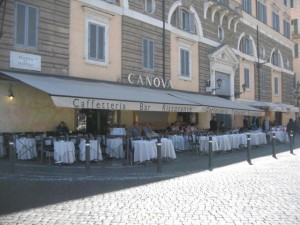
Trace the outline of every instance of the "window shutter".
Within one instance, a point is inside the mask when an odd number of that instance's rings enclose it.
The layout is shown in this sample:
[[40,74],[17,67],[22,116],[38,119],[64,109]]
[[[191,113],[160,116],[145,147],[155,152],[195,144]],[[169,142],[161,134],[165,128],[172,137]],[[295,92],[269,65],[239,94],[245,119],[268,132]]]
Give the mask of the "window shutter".
[[180,6],[178,8],[178,13],[177,17],[178,15],[177,20],[178,20],[177,23],[180,29],[184,28],[183,27],[182,20],[182,10]]
[[37,36],[38,38],[37,29],[37,9],[32,7],[29,7],[28,14],[28,35],[27,33],[28,39],[28,46],[31,47],[37,47]]
[[26,10],[25,6],[21,4],[17,4],[16,7],[16,35],[16,44],[23,45],[25,45],[25,34],[26,14]]
[[298,34],[298,19],[295,19],[294,22],[294,34]]
[[186,73],[185,74],[188,78],[190,75],[190,65],[189,67],[190,60],[189,53],[190,52],[186,51]]
[[94,59],[96,59],[96,25],[91,23],[89,25],[89,58]]
[[154,43],[153,41],[149,41],[149,68],[152,69],[154,68]]
[[100,61],[104,61],[105,59],[105,28],[101,26],[98,26],[98,31],[97,29],[98,33],[98,58]]
[[147,39],[143,39],[143,67],[146,68],[148,67],[148,59],[147,61],[148,57],[148,43]]
[[194,22],[195,17],[194,13],[190,12],[189,15],[189,32],[191,33],[195,33],[195,20]]

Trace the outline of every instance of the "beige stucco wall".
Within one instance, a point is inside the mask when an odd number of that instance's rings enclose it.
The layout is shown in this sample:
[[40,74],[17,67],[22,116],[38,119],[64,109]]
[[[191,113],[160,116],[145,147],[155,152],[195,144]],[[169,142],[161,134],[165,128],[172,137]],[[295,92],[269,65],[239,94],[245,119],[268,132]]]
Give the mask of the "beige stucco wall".
[[[171,77],[172,85],[174,89],[183,90],[187,90],[197,92],[199,91],[199,77],[198,48],[198,43],[192,41],[186,40],[182,38],[178,38],[175,34],[171,34],[171,66],[172,64],[171,71]],[[191,57],[190,55],[191,63],[191,72],[192,74],[191,79],[183,79],[179,77],[180,72],[179,57],[179,47],[181,46],[190,49],[190,51]]]
[[[244,74],[244,67],[249,68],[249,76],[250,88],[247,88],[245,92],[244,93],[241,93],[240,98],[244,99],[253,100],[255,99],[255,87],[254,70],[254,64],[246,61],[245,60],[240,63],[240,69],[239,74],[241,74],[240,79],[240,88],[245,83]],[[242,90],[240,91],[242,92]]]
[[[120,15],[113,15],[102,10],[96,10],[89,6],[82,8],[83,4],[77,1],[70,1],[71,5],[70,10],[71,10],[70,21],[70,76],[86,77],[87,78],[103,80],[116,81],[120,79],[121,71],[121,25],[122,23]],[[86,41],[87,36],[86,31],[86,19],[91,19],[101,23],[107,23],[108,27],[108,59],[108,63],[105,65],[94,64],[86,60]]]
[[[36,89],[32,88],[28,86],[13,82],[0,82],[0,132],[35,132],[54,131],[60,121],[65,121],[70,130],[74,130],[74,124],[75,120],[74,113],[74,109],[62,108],[57,108],[53,103],[49,95]],[[15,97],[12,101],[8,97],[8,93],[9,85],[12,85],[12,89]]]

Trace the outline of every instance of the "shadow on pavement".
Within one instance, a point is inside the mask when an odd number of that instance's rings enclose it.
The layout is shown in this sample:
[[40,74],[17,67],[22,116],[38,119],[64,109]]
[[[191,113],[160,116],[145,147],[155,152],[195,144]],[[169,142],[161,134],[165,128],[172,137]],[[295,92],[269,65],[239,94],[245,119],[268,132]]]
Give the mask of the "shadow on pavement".
[[[47,166],[32,162],[17,162],[15,166],[15,174],[9,174],[9,168],[8,159],[0,159],[0,215],[9,214],[16,212],[33,208],[37,208],[58,203],[84,198],[148,184],[203,171],[208,171],[208,155],[202,155],[197,156],[196,152],[182,152],[177,154],[177,159],[163,163],[161,173],[157,173],[157,167],[156,163],[148,165],[123,166],[121,161],[113,160],[109,162],[91,164],[91,168],[89,174],[86,173],[84,164],[76,164],[72,166]],[[218,168],[232,164],[247,161],[246,149],[241,149],[236,151],[223,153],[214,153],[212,161],[213,163],[213,168]],[[252,163],[255,167],[255,159],[260,157],[269,156],[272,158],[272,145],[268,144],[258,147],[252,147],[251,155],[252,157]],[[290,144],[278,144],[276,147],[276,153],[290,152]],[[294,149],[300,148],[300,138],[296,138]],[[280,160],[280,155],[278,158],[273,160]]]

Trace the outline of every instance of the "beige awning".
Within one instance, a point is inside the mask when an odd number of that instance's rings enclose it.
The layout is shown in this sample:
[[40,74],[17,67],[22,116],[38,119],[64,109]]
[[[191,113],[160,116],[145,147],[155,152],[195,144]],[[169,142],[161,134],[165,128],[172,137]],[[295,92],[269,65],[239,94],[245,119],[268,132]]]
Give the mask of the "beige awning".
[[155,89],[137,86],[127,85],[119,83],[63,76],[39,75],[23,73],[19,73],[2,71],[2,73],[43,91],[49,94],[56,106],[61,107],[98,109],[121,110],[148,111],[173,112],[207,112],[223,114],[246,115],[260,116],[264,115],[264,111],[256,108],[221,98],[214,96],[201,95],[197,93],[160,89]]

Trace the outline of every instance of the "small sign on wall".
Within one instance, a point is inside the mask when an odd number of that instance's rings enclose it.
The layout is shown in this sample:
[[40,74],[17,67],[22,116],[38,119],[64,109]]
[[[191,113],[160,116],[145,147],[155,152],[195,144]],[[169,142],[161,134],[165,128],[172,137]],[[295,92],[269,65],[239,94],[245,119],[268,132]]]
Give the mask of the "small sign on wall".
[[30,54],[18,52],[10,51],[10,67],[13,68],[23,69],[28,70],[41,71],[41,56],[37,55]]

